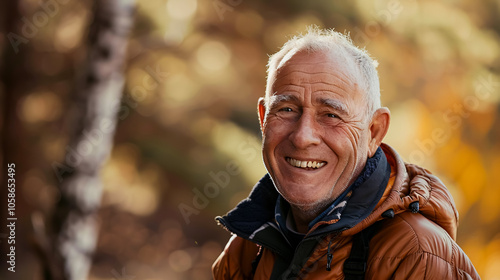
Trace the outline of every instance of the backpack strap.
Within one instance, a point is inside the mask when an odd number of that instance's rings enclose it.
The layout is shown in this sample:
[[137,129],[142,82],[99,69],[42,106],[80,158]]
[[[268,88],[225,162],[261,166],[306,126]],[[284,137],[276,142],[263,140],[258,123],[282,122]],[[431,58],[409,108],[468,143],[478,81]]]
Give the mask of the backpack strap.
[[365,274],[367,266],[367,262],[369,251],[369,243],[372,238],[377,232],[381,224],[377,222],[353,236],[352,246],[350,255],[348,259],[344,262],[343,270],[346,280],[360,280],[365,279]]
[[256,257],[252,262],[252,270],[251,275],[254,276],[257,269],[257,267],[259,263],[262,256],[262,252],[263,250],[262,246],[259,245],[259,249]]

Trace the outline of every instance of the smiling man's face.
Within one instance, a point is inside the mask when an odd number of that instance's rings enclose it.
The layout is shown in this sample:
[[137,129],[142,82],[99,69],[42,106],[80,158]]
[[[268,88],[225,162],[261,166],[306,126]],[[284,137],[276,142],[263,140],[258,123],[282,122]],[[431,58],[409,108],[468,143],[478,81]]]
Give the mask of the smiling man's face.
[[304,210],[316,212],[325,208],[351,184],[361,172],[368,157],[373,155],[377,146],[373,145],[370,119],[365,118],[365,111],[368,107],[360,87],[358,74],[345,64],[347,60],[320,52],[311,53],[297,52],[278,71],[273,82],[268,105],[261,99],[259,103],[259,113],[263,135],[263,156],[266,167],[281,195],[292,205]]

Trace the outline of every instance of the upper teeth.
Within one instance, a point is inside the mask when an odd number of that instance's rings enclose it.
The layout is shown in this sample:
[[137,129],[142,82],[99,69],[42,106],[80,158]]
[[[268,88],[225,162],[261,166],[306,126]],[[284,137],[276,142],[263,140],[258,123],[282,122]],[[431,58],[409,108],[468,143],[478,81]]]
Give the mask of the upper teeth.
[[302,161],[291,158],[286,158],[287,162],[293,166],[303,168],[319,168],[325,165],[326,164],[325,162],[309,161]]

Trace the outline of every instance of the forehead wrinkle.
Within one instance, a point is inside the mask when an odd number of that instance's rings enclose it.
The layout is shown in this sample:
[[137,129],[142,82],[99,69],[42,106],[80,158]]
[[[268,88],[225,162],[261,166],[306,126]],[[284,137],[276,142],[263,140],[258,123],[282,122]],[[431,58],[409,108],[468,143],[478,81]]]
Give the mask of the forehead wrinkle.
[[279,92],[277,91],[284,92],[282,91],[287,92],[287,91],[301,93],[304,91],[304,86],[291,83],[286,83],[282,84],[279,84],[274,87],[276,87],[276,91],[272,94],[276,94]]
[[[317,73],[312,73],[305,71],[297,70],[295,70],[275,78],[274,84],[279,84],[279,80],[281,80],[285,79],[294,74],[298,73],[302,73],[313,78],[315,78],[316,75],[320,75],[325,74],[323,75],[333,76],[334,79],[338,80],[342,83],[346,85],[352,85],[356,87],[357,83],[352,81],[353,79],[349,77],[348,76],[347,74],[340,72],[342,73],[336,73],[334,76],[332,73],[324,71],[316,72]],[[322,79],[323,81],[316,81],[310,82],[308,83],[313,84],[322,83],[332,85],[338,87],[338,85],[324,81],[325,80],[326,79]],[[307,79],[305,78],[296,79],[290,78],[290,80],[295,81],[295,80],[302,81],[307,81]]]
[[323,92],[328,93],[334,93],[338,94],[338,92],[336,92],[331,89],[332,87],[347,95],[349,92],[343,87],[337,84],[327,83],[322,82],[319,82],[310,84],[324,84],[328,86],[330,88],[326,88],[319,90],[314,90],[314,93],[319,92],[319,93]]
[[[296,72],[295,71],[308,74],[312,73],[301,70],[305,66],[310,70],[315,70],[319,71],[312,74],[321,73],[325,73],[330,74],[331,71],[333,71],[337,74],[342,75],[344,79],[348,80],[354,78],[360,78],[359,70],[356,66],[355,62],[350,59],[346,59],[346,53],[338,54],[326,53],[326,56],[322,62],[309,62],[309,60],[300,59],[297,61],[294,57],[298,53],[294,53],[294,55],[288,58],[286,62],[281,64],[280,66],[275,69],[277,75],[278,74],[285,69],[292,68],[291,73]],[[314,66],[312,69],[310,66]]]
[[[352,82],[347,76],[348,75],[342,74],[343,75],[346,77],[342,77],[334,76],[335,78],[344,84],[349,85],[354,85],[358,84],[356,82]],[[333,85],[337,86],[337,84],[332,83],[324,81],[318,81],[316,82],[311,82],[311,84],[315,84],[322,83],[326,84]],[[325,73],[328,74],[330,73]]]
[[[276,73],[278,74],[276,77],[279,79],[286,77],[295,73],[302,73],[311,76],[322,74],[330,75],[344,82],[348,83],[352,77],[350,77],[346,74],[342,72],[335,73],[335,75],[333,74],[329,71],[323,70],[325,71],[319,71],[311,73],[310,71],[300,70],[296,70],[290,71],[286,74],[284,75],[280,73],[282,69],[281,69]],[[279,77],[277,77],[281,74],[283,76]],[[340,77],[336,76],[339,75]]]

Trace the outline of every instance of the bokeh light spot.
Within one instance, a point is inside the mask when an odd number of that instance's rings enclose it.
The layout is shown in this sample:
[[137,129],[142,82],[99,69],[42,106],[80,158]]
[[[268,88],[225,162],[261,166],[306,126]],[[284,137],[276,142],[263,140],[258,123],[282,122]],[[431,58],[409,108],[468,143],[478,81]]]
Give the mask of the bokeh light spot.
[[22,101],[20,111],[20,118],[29,123],[47,122],[52,121],[56,119],[60,116],[62,110],[62,106],[60,98],[56,94],[52,92],[36,92],[29,95]]
[[172,252],[169,257],[169,263],[172,269],[178,272],[183,272],[189,270],[192,266],[192,259],[190,255],[186,251],[182,250],[178,250],[173,252]]
[[210,41],[201,45],[197,51],[196,56],[199,64],[205,69],[211,71],[215,71],[220,70],[228,66],[230,59],[230,52],[225,45],[219,42],[214,41]]
[[197,1],[195,0],[169,0],[166,5],[167,11],[170,17],[181,20],[187,19],[192,16],[193,16],[196,11],[197,7]]

